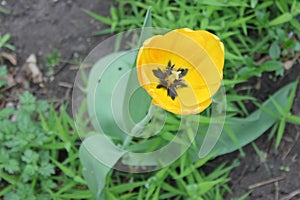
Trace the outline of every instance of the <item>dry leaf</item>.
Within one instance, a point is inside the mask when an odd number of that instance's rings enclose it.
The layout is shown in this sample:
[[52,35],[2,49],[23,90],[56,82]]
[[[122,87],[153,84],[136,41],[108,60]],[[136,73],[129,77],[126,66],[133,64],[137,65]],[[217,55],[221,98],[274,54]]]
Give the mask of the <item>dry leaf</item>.
[[0,52],[0,57],[2,57],[8,60],[11,64],[16,65],[17,63],[16,56],[15,55],[4,52]]
[[294,62],[294,58],[293,60],[289,60],[285,62],[284,61],[284,66],[285,70],[289,70],[293,65],[295,61]]
[[35,55],[33,54],[31,54],[27,59],[24,66],[24,69],[28,77],[29,76],[31,78],[34,83],[38,83],[42,82],[42,74],[37,65],[37,60]]
[[8,86],[9,88],[15,85],[16,83],[15,79],[14,79],[13,75],[9,74],[7,74],[3,77],[7,84],[7,88]]
[[300,53],[297,53],[299,54],[295,54],[297,55],[292,59],[285,62],[284,65],[285,70],[289,70],[294,64],[299,57],[300,57]]

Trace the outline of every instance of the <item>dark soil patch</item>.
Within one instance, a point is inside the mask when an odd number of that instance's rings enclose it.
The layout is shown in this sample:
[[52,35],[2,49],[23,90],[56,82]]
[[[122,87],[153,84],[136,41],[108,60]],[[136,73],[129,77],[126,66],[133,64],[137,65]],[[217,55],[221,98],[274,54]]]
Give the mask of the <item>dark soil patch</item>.
[[[45,56],[51,54],[56,50],[59,52],[59,56],[64,60],[73,61],[78,61],[83,60],[94,47],[108,36],[104,36],[92,37],[92,33],[99,29],[103,29],[105,25],[92,19],[91,17],[84,13],[82,9],[87,9],[101,14],[107,17],[111,1],[103,0],[99,1],[95,0],[84,1],[78,0],[39,0],[17,1],[8,1],[0,0],[1,4],[7,9],[11,11],[11,14],[7,15],[0,13],[0,30],[1,34],[10,33],[12,37],[10,41],[16,47],[16,51],[18,63],[17,68],[22,66],[31,53],[37,55],[38,66],[44,75],[47,73],[48,69],[45,65]],[[66,88],[59,86],[59,83],[64,82],[73,84],[77,71],[69,69],[70,64],[60,63],[55,69],[55,75],[54,80],[45,81],[45,88],[42,88],[37,85],[31,85],[31,89],[34,94],[41,98],[50,99],[60,99],[65,97],[66,92]]]

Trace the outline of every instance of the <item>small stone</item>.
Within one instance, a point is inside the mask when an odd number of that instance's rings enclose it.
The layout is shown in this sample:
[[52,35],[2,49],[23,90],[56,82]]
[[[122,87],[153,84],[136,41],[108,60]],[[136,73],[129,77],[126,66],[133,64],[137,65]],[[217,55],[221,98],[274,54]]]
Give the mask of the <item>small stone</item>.
[[79,55],[76,51],[73,55],[74,58],[79,58]]
[[8,3],[4,0],[2,2],[1,0],[1,5],[4,6],[8,5],[6,4]]
[[12,102],[7,102],[6,107],[7,108],[13,108],[14,107],[14,103]]

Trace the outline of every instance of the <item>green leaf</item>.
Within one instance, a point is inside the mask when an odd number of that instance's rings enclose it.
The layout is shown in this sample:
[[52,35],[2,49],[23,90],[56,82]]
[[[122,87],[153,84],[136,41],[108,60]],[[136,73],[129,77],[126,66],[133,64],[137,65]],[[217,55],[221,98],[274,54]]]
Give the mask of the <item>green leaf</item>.
[[152,23],[151,8],[148,8],[144,21],[143,26],[141,32],[139,43],[139,47],[142,46],[143,42],[147,39],[153,36],[152,31]]
[[18,161],[14,159],[10,158],[7,162],[8,163],[4,163],[4,168],[8,173],[12,174],[16,172],[19,172],[20,170],[20,166]]
[[251,5],[250,3],[251,7],[251,8],[255,8],[258,2],[258,0],[251,0]]
[[285,119],[284,118],[280,120],[282,121],[280,121],[277,134],[275,146],[276,150],[278,148],[280,143],[283,136],[286,123]]
[[112,20],[108,18],[104,17],[93,12],[85,9],[83,9],[84,12],[95,19],[109,25],[112,24]]
[[36,163],[38,161],[39,157],[39,155],[35,152],[30,149],[26,149],[23,156],[21,157],[22,161],[23,161],[29,164],[30,163]]
[[8,71],[7,72],[7,67],[5,65],[1,65],[3,66],[0,66],[0,78],[2,78],[6,75]]
[[80,177],[76,175],[74,171],[72,171],[69,167],[65,166],[64,165],[60,163],[56,160],[51,157],[51,161],[67,176],[69,176],[69,177],[74,179],[74,181],[81,184],[85,184],[85,181]]
[[[92,68],[88,82],[87,94],[88,108],[90,118],[95,129],[105,134],[109,134],[114,139],[118,141],[122,141],[125,139],[126,135],[123,130],[127,131],[131,131],[132,122],[128,116],[128,104],[124,106],[124,101],[126,93],[126,86],[129,80],[129,76],[123,76],[129,74],[137,53],[135,50],[130,52],[120,52],[108,55],[97,62]],[[120,66],[122,67],[120,71]]]
[[271,60],[267,61],[260,65],[259,69],[256,71],[265,72],[263,71],[270,72],[275,71],[276,75],[280,75],[282,76],[284,72],[284,66],[282,62],[274,60]]
[[35,101],[36,99],[30,92],[26,91],[20,96],[20,101],[23,109],[24,108],[26,110],[31,111],[35,110]]
[[289,21],[293,19],[293,18],[292,14],[288,13],[285,13],[277,17],[273,20],[270,22],[269,21],[269,26],[273,26],[288,22]]
[[288,100],[285,107],[285,111],[289,112],[293,105],[293,103],[295,99],[297,87],[298,87],[299,80],[298,78],[295,82],[291,92],[288,98]]
[[89,137],[84,140],[80,148],[79,153],[79,157],[81,162],[83,166],[83,170],[82,172],[84,177],[87,182],[89,188],[95,196],[97,200],[101,200],[105,198],[102,192],[105,185],[106,176],[109,172],[111,168],[121,157],[125,153],[120,151],[102,134],[98,134]]
[[64,194],[60,195],[59,194],[60,198],[65,199],[81,199],[79,200],[84,199],[92,199],[92,193],[89,191],[75,191],[70,194]]
[[[14,112],[15,111],[14,108],[8,107],[9,108],[4,108],[0,110],[0,120],[7,119],[8,119],[8,117],[12,115]],[[2,120],[0,123],[3,122]],[[1,127],[4,128],[4,126]]]
[[10,38],[10,34],[6,33],[4,36],[0,37],[0,47],[1,49]]
[[286,120],[287,122],[295,124],[300,125],[300,117],[298,116],[292,115],[290,115],[286,117]]
[[269,50],[269,54],[272,59],[274,59],[274,60],[279,58],[281,53],[280,48],[277,42],[276,41],[272,43]]
[[40,167],[39,168],[39,172],[42,176],[47,177],[48,177],[55,173],[55,172],[54,168],[55,169],[54,165],[50,163],[44,163],[46,162],[42,163]]
[[37,176],[38,169],[37,165],[26,165],[26,166],[23,171],[22,176],[23,181],[26,182],[33,179],[33,178]]
[[188,185],[186,186],[188,194],[192,197],[201,196],[205,194],[213,187],[219,183],[225,181],[221,179],[218,179],[214,181],[205,181],[201,183],[194,184]]
[[3,13],[8,15],[9,13],[10,15],[10,10],[6,9],[1,6],[0,7],[0,13]]
[[[131,131],[137,127],[141,126],[140,122],[146,117],[151,103],[151,98],[144,89],[140,87],[135,66],[135,62],[137,54],[137,50],[127,52],[118,52],[107,56],[98,61],[91,70],[88,85],[88,108],[94,127],[105,134],[109,134],[113,138],[120,141],[124,141],[126,137],[126,133]],[[140,38],[140,45],[147,38],[152,36],[152,29],[147,27],[151,27],[151,10],[148,9],[145,19]]]

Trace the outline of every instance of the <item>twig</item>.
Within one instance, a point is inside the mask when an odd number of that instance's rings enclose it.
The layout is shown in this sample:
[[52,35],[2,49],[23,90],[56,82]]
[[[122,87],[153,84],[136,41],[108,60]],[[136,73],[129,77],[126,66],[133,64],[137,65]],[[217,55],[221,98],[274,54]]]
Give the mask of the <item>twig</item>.
[[255,188],[269,184],[274,182],[279,181],[285,178],[285,176],[281,176],[279,177],[278,177],[268,180],[260,182],[254,184],[249,186],[248,189],[250,189],[250,190]]
[[298,171],[293,171],[290,173],[296,174],[300,176],[300,172]]
[[[70,64],[67,62],[63,62],[62,66],[52,75],[54,76],[58,75],[61,71],[63,71],[66,66]],[[70,60],[72,58],[70,57],[66,60]]]
[[234,181],[234,185],[238,184],[244,176],[246,172],[248,169],[248,165],[246,165],[243,169],[243,171],[242,171],[240,176]]
[[76,70],[80,69],[80,66],[74,65],[73,65],[69,67],[69,70]]
[[79,70],[81,68],[85,69],[90,68],[94,65],[89,64],[85,63],[87,64],[81,64],[80,66],[74,65],[69,67],[69,70],[72,70],[70,71],[75,70]]
[[270,56],[268,55],[261,58],[261,59],[256,62],[259,64],[261,64],[265,62],[265,61],[270,59]]
[[62,87],[64,87],[69,89],[73,88],[73,85],[69,83],[65,82],[60,82],[58,85]]
[[0,90],[0,93],[2,93],[16,86],[17,85],[15,82],[15,84],[5,87],[4,88]]
[[275,200],[279,200],[279,185],[277,180],[274,184],[275,188]]
[[298,189],[294,191],[280,199],[281,200],[289,200],[298,195],[299,193],[300,195],[300,189]]
[[61,106],[63,102],[68,100],[70,96],[71,90],[71,88],[67,88],[67,89],[63,98],[59,99],[56,103],[55,105],[54,103],[54,108],[57,109]]

